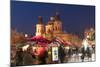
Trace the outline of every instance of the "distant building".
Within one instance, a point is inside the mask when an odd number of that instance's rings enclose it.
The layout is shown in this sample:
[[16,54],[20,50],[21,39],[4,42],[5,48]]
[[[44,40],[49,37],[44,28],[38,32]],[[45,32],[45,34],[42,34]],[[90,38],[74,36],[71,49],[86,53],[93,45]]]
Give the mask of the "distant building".
[[95,32],[94,28],[88,28],[90,29],[86,29],[84,33],[84,37],[87,38],[92,41],[93,40],[95,40]]
[[38,19],[38,23],[36,25],[36,37],[38,35],[43,36],[48,39],[51,40],[56,37],[57,37],[66,41],[66,40],[69,41],[67,40],[72,41],[70,40],[74,38],[79,39],[77,36],[63,32],[62,29],[62,22],[60,18],[60,16],[58,12],[56,12],[56,15],[52,17],[51,16],[49,21],[48,21],[46,25],[44,25],[42,20],[42,16],[39,16]]
[[95,32],[94,28],[88,28],[90,29],[86,29],[84,33],[84,38],[87,39],[89,40],[87,41],[91,44],[89,45],[95,45]]
[[38,24],[36,24],[36,36],[39,35],[43,35],[44,33],[44,24],[42,23],[43,21],[42,20],[42,16],[39,16],[38,19]]

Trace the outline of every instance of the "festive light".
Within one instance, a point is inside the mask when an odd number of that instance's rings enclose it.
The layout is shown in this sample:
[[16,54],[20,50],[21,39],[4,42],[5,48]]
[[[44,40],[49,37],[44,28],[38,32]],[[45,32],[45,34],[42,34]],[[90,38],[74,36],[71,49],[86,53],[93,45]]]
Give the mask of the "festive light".
[[25,45],[27,46],[23,46],[22,49],[24,51],[26,51],[29,46],[30,45]]
[[28,37],[28,34],[25,34],[25,37]]
[[87,38],[90,38],[89,34],[88,36],[87,34]]
[[82,42],[84,49],[85,47],[85,51],[89,45],[87,39],[83,40],[83,44]]

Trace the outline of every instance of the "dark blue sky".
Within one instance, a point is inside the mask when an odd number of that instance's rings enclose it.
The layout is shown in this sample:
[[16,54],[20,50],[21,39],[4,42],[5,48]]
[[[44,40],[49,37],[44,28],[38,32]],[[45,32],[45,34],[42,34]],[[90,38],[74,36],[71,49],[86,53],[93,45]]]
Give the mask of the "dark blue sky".
[[42,16],[43,18],[43,23],[46,24],[48,22],[49,18],[49,17],[54,16],[57,11],[60,13],[60,17],[62,21],[63,26],[63,30],[67,32],[74,33],[83,33],[84,29],[90,27],[95,27],[95,6],[88,6],[76,5],[60,4],[53,4],[43,3],[31,2],[15,1],[11,1],[11,28],[16,28],[17,30],[17,31],[30,34],[34,34],[35,30],[35,25],[37,24],[38,20],[38,16]]

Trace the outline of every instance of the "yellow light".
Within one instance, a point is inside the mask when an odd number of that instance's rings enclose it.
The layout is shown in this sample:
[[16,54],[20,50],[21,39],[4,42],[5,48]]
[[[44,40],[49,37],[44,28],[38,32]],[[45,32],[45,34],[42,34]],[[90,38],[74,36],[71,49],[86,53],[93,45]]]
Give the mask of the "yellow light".
[[87,34],[87,38],[90,38],[89,34],[88,36]]
[[87,48],[89,45],[89,44],[86,38],[84,41],[83,39],[83,43],[82,43],[84,48],[87,49]]
[[69,47],[66,47],[66,49],[69,49]]
[[27,46],[23,46],[22,49],[24,51],[26,51],[29,46],[30,45],[25,45]]

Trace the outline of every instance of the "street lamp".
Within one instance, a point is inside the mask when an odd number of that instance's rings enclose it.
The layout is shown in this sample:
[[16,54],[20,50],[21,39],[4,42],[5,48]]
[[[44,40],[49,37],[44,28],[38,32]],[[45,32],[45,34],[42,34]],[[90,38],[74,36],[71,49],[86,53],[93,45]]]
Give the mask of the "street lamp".
[[28,36],[28,34],[25,34],[26,39]]

